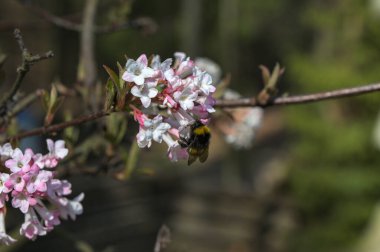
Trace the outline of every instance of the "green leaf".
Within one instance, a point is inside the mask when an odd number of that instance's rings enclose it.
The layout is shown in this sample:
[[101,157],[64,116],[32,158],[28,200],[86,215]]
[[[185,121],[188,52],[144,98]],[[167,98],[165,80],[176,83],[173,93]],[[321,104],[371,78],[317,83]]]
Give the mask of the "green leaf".
[[270,77],[270,73],[269,69],[265,66],[264,65],[260,65],[259,67],[261,71],[263,80],[264,82],[264,86],[266,86],[269,81]]
[[55,105],[58,95],[58,93],[56,88],[55,85],[52,85],[52,86],[49,99],[49,109],[53,109],[51,108]]
[[106,93],[105,104],[104,106],[105,110],[109,110],[113,105],[114,107],[116,95],[116,90],[115,86],[116,86],[113,81],[109,78],[107,81],[106,86]]
[[45,111],[48,111],[49,107],[50,96],[48,92],[44,92],[42,96],[41,94],[41,99],[42,105]]
[[117,85],[119,84],[119,78],[118,76],[112,69],[105,65],[103,65],[103,67],[109,75],[112,80],[116,86]]
[[[126,88],[125,82],[126,83],[123,79],[122,76],[125,70],[119,62],[117,62],[117,65],[119,73],[119,82],[118,84],[120,89],[122,89]],[[127,91],[126,93],[130,92],[128,91],[130,90],[126,90]]]
[[55,102],[52,106],[50,112],[53,114],[55,114],[59,108],[63,103],[64,101],[64,97],[58,97]]

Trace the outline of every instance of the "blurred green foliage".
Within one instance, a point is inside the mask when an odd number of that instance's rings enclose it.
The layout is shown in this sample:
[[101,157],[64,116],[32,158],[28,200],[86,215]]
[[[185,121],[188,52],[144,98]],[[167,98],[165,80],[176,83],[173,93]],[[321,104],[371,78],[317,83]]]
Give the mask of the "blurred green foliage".
[[[288,128],[297,140],[294,142],[291,154],[289,186],[292,197],[299,212],[300,226],[291,238],[290,251],[345,251],[355,245],[366,226],[372,210],[380,195],[380,172],[379,168],[380,160],[379,151],[374,148],[372,137],[374,123],[379,107],[379,94],[372,94],[367,96],[295,107],[286,110]],[[380,62],[378,61],[380,40],[378,34],[372,27],[379,26],[379,20],[370,15],[369,1],[309,1],[303,12],[299,28],[310,31],[313,37],[311,47],[306,51],[288,55],[286,64],[290,81],[297,86],[290,89],[299,92],[312,92],[340,88],[379,81]]]

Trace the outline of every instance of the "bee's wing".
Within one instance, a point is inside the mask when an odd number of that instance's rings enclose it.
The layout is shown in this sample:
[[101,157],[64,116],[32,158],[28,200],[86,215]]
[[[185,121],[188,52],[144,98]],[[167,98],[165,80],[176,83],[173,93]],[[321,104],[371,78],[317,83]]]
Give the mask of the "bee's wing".
[[197,160],[198,156],[189,154],[188,165],[190,165]]
[[207,160],[208,156],[208,148],[205,148],[201,154],[200,153],[199,159],[201,163],[203,163]]

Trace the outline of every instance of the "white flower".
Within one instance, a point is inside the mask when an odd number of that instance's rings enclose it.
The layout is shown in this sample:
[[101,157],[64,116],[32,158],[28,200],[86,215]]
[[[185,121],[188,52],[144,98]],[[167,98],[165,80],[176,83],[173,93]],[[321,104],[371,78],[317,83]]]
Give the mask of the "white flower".
[[10,175],[6,173],[1,173],[0,176],[0,193],[4,193],[2,192],[7,191],[7,187],[4,186],[4,183],[8,180]]
[[157,115],[156,117],[152,119],[148,119],[144,120],[144,124],[140,129],[139,133],[137,135],[137,141],[140,148],[143,148],[147,146],[149,148],[151,145],[151,141],[153,140],[159,143],[163,142],[162,141],[162,137],[165,132],[171,128],[171,126],[167,123],[162,122],[162,118],[163,119],[161,115]]
[[151,68],[147,66],[148,62],[147,58],[145,54],[142,54],[136,61],[132,59],[128,59],[127,63],[126,64],[126,70],[123,75],[122,79],[128,82],[133,82],[137,85],[143,85],[146,78],[150,78],[154,76],[155,75],[155,71]]
[[2,146],[0,146],[0,155],[1,159],[5,159],[12,156],[14,151],[10,143],[7,143]]
[[157,71],[161,71],[163,73],[168,70],[169,70],[173,60],[170,58],[167,59],[161,63],[159,55],[155,55],[152,60],[151,65],[152,68]]
[[135,96],[140,98],[142,105],[146,108],[148,108],[150,106],[151,102],[151,98],[157,97],[158,91],[156,88],[156,82],[148,82],[143,85],[139,86],[135,86],[131,89],[131,93]]
[[81,203],[80,203],[84,198],[84,193],[82,193],[80,194],[72,200],[68,200],[67,205],[63,206],[64,205],[59,205],[58,207],[62,218],[66,220],[69,216],[72,220],[75,220],[77,215],[79,215],[83,213],[83,207]]
[[215,92],[216,89],[215,86],[212,85],[212,79],[211,75],[205,72],[204,71],[201,75],[200,73],[199,79],[197,84],[202,92],[206,95],[208,96],[211,93]]
[[65,141],[63,140],[58,140],[54,142],[53,140],[49,139],[47,139],[47,145],[49,152],[49,154],[56,158],[61,159],[62,159],[67,156],[68,152],[68,150],[69,149],[65,148]]
[[163,140],[165,141],[168,146],[168,150],[167,152],[168,156],[171,161],[176,162],[181,159],[187,159],[188,157],[188,153],[186,148],[182,148],[178,142],[179,141],[174,141],[169,134],[164,134],[163,136]]
[[182,108],[178,108],[177,111],[172,114],[176,120],[179,124],[181,128],[192,124],[195,122],[195,119],[186,111]]
[[183,90],[174,92],[173,97],[180,105],[184,110],[191,110],[194,106],[194,102],[197,98],[198,97],[198,93],[194,91],[189,87],[188,87]]
[[210,59],[208,58],[196,58],[195,60],[195,64],[200,70],[205,71],[209,74],[211,75],[213,81],[212,85],[216,85],[218,84],[220,80],[222,75],[222,71],[219,65]]

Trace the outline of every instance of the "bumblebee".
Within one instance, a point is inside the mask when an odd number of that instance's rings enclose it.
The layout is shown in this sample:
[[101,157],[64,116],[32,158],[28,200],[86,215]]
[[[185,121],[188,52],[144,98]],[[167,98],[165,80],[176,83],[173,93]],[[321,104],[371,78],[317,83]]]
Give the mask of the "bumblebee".
[[193,125],[189,126],[186,133],[180,135],[179,143],[181,147],[186,148],[189,155],[188,164],[189,166],[198,159],[202,163],[206,161],[208,157],[209,144],[211,136],[210,129],[204,124],[197,120]]

